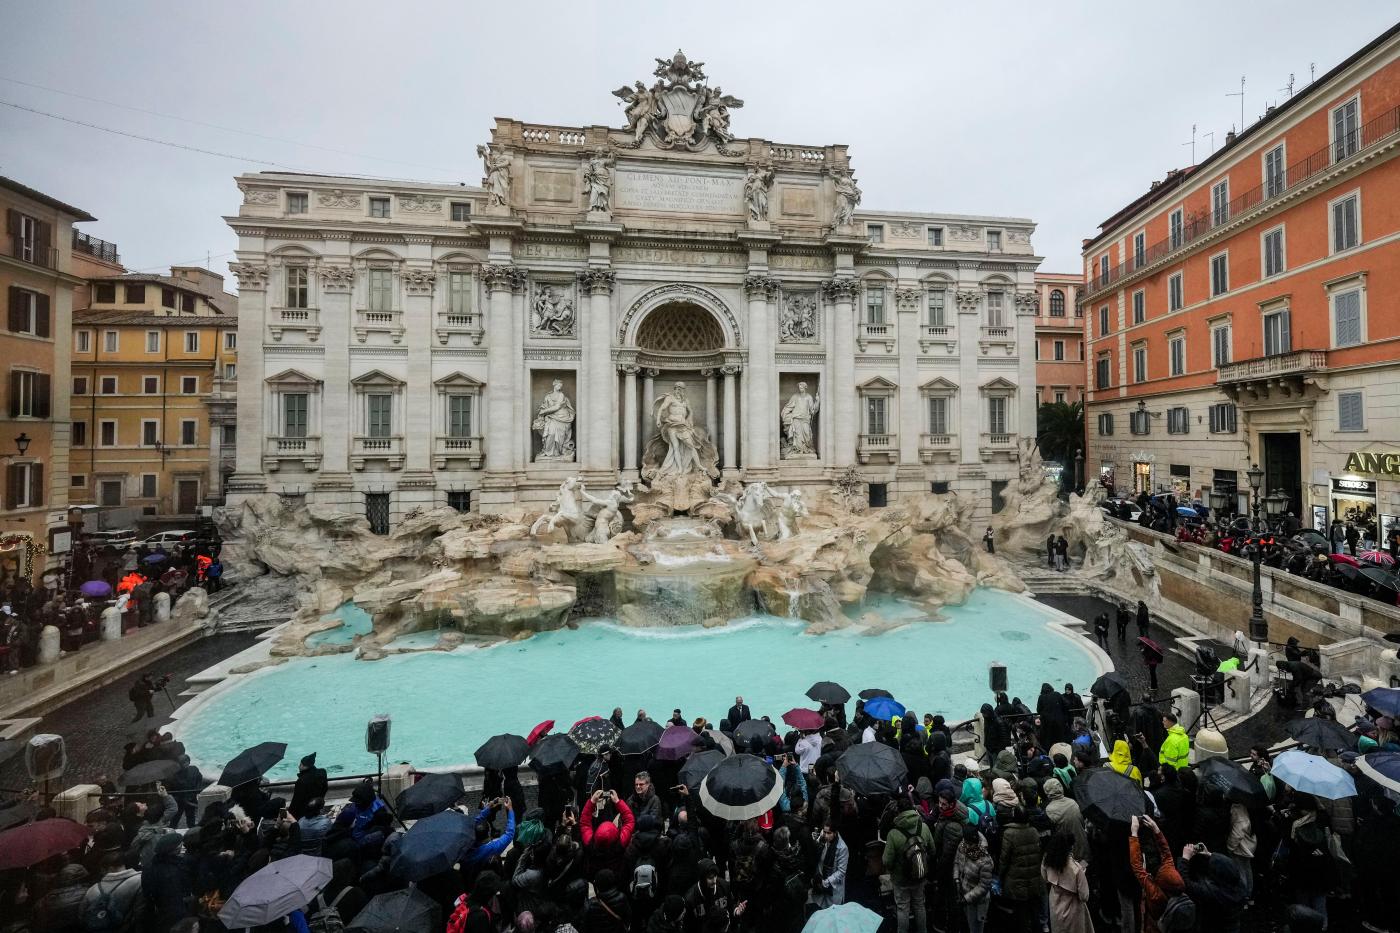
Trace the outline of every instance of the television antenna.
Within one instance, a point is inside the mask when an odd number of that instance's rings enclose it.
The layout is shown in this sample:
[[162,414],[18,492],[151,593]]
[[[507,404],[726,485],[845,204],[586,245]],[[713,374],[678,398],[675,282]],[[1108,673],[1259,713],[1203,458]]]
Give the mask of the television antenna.
[[1291,72],[1289,75],[1287,84],[1285,88],[1281,88],[1278,90],[1286,90],[1290,99],[1293,93],[1295,82],[1295,75]]
[[1243,74],[1240,79],[1240,91],[1227,93],[1225,96],[1238,96],[1240,99],[1240,109],[1241,117],[1239,126],[1242,133],[1244,126],[1245,104],[1245,90],[1246,78]]
[[1202,134],[1202,135],[1210,138],[1210,152],[1213,153],[1214,147],[1214,140],[1215,132],[1213,131]]
[[1191,164],[1196,165],[1196,150],[1195,152],[1197,129],[1197,124],[1193,123],[1191,130],[1191,141],[1182,143],[1181,146],[1191,146]]

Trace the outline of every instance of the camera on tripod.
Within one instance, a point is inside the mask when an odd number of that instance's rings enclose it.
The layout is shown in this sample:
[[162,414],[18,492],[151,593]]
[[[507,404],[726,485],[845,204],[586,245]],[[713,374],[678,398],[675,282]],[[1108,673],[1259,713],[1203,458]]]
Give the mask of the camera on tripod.
[[1207,645],[1200,645],[1195,648],[1195,671],[1189,678],[1201,698],[1202,704],[1207,707],[1224,704],[1224,674],[1219,671],[1220,662],[1215,649]]

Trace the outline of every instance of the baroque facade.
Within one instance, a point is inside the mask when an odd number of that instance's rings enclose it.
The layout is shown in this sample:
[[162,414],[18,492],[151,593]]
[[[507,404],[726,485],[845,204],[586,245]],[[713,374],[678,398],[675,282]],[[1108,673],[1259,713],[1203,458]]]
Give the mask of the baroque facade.
[[1035,256],[1030,219],[864,211],[845,145],[792,146],[732,135],[729,120],[743,102],[709,86],[700,64],[678,55],[657,61],[654,84],[619,88],[628,127],[562,127],[499,119],[480,154],[486,175],[480,188],[274,173],[240,175],[243,206],[226,220],[238,235],[239,324],[238,453],[228,499],[269,491],[364,512],[381,531],[415,507],[447,504],[489,512],[546,505],[570,475],[599,491],[674,471],[666,412],[684,412],[700,470],[716,481],[763,481],[816,491],[856,470],[874,506],[916,492],[956,490],[976,498],[983,517],[1015,471],[1018,439],[1035,428]]

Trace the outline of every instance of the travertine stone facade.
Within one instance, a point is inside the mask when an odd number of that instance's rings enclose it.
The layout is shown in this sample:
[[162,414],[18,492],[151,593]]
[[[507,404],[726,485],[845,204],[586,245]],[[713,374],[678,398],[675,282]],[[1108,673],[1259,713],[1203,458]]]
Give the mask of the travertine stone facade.
[[[659,61],[653,88],[622,89],[629,128],[549,126],[499,119],[481,153],[486,175],[480,188],[271,173],[241,175],[242,207],[227,219],[239,236],[239,445],[230,498],[269,490],[370,513],[372,524],[392,523],[413,507],[444,503],[490,511],[549,502],[563,479],[578,473],[593,490],[640,480],[656,404],[680,383],[718,457],[721,477],[821,489],[855,466],[876,503],[944,484],[991,507],[994,484],[1013,479],[1018,436],[1034,429],[1035,223],[1024,219],[863,210],[846,146],[789,146],[730,134],[730,112],[743,103],[707,86],[697,64],[678,57]],[[805,417],[793,444],[787,407],[801,382],[816,400],[789,408]]]

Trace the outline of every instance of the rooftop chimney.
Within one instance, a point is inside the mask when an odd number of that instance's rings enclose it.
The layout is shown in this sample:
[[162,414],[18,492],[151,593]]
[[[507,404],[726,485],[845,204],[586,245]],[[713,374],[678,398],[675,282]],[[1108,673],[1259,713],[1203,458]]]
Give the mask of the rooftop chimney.
[[1226,133],[1225,144],[1227,147],[1235,143],[1237,136],[1236,131],[1232,130]]
[[219,295],[224,291],[223,284],[224,280],[222,275],[197,266],[171,266],[171,277],[187,283],[195,291],[208,295]]

